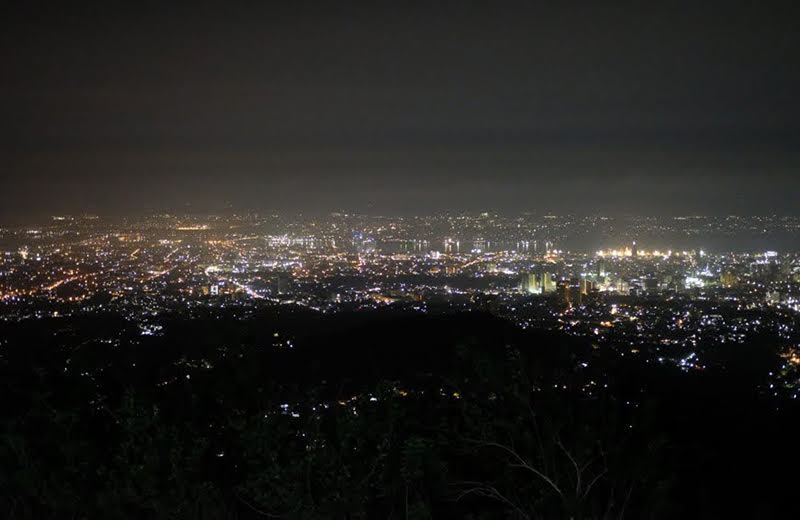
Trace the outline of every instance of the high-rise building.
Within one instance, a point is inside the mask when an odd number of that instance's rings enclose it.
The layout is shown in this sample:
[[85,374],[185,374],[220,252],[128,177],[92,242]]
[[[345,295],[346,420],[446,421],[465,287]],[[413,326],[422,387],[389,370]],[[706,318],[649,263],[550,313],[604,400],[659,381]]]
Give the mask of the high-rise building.
[[559,282],[557,289],[560,300],[570,306],[570,307],[583,304],[582,280],[579,278],[572,278],[572,279]]
[[554,292],[556,289],[556,285],[550,273],[546,272],[542,272],[538,273],[523,273],[521,276],[519,287],[521,291],[534,294],[546,294]]
[[542,293],[546,294],[554,292],[556,289],[556,284],[551,274],[547,272],[543,272],[540,279],[541,281]]
[[536,293],[540,291],[538,291],[537,276],[533,273],[523,273],[521,277],[519,287],[522,292],[529,293]]
[[595,290],[596,288],[596,283],[592,280],[585,278],[581,278],[580,283],[580,291],[582,295],[586,295]]

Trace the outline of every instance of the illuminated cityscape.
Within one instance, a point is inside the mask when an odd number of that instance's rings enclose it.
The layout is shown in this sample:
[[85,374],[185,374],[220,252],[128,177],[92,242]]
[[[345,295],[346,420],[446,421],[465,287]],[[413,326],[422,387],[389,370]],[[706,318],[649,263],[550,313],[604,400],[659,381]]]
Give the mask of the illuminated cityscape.
[[[45,316],[60,317],[115,309],[140,325],[143,335],[160,331],[159,314],[201,308],[235,308],[245,313],[252,307],[297,306],[325,314],[391,307],[426,313],[486,310],[521,327],[561,331],[590,338],[597,346],[698,370],[704,369],[704,352],[760,334],[770,334],[786,358],[785,372],[771,375],[789,389],[794,383],[795,351],[800,350],[800,252],[703,250],[699,244],[754,229],[785,239],[800,235],[800,218],[695,217],[640,219],[524,215],[510,218],[492,214],[416,217],[377,217],[336,213],[320,218],[268,215],[190,216],[158,215],[137,219],[58,216],[39,226],[3,229],[0,298],[5,322]],[[581,243],[598,241],[586,231],[597,233],[610,247],[593,251]],[[661,248],[638,246],[631,236],[644,237]]]
[[0,173],[0,520],[60,519],[249,520],[564,520],[800,519],[795,473],[800,467],[800,72],[800,3],[782,2],[461,2],[160,2],[13,2],[1,9]]

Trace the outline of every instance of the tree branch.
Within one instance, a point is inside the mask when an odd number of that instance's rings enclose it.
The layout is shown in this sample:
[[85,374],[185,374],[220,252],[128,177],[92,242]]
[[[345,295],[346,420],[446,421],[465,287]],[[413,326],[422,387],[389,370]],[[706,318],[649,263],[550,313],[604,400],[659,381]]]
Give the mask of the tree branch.
[[493,442],[478,442],[479,445],[489,447],[495,447],[504,451],[519,462],[516,464],[510,464],[511,467],[517,467],[525,469],[535,474],[547,483],[556,493],[563,498],[563,492],[553,480],[543,473],[530,465],[518,454],[515,451],[508,447],[499,443]]

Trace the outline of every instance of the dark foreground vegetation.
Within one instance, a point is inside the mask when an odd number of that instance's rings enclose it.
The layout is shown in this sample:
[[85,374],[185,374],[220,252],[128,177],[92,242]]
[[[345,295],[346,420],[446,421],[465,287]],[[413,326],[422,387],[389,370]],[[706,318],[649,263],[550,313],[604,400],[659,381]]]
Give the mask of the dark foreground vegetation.
[[730,346],[708,370],[687,372],[596,348],[584,341],[547,333],[521,331],[489,315],[414,316],[388,312],[331,317],[283,311],[267,311],[243,319],[219,314],[190,318],[162,318],[160,336],[142,336],[138,325],[112,315],[30,321],[0,327],[0,516],[4,518],[350,518],[410,519],[635,518],[789,518],[796,512],[798,407],[759,390],[774,360],[769,345]]

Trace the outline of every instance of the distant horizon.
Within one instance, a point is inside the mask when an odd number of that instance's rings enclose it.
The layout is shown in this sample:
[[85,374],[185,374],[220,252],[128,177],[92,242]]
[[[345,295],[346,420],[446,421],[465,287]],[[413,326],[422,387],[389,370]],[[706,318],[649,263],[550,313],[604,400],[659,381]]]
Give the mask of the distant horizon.
[[[26,241],[25,232],[36,228],[79,232],[83,227],[90,232],[102,229],[134,229],[138,225],[155,225],[154,231],[192,232],[175,226],[208,225],[199,231],[216,232],[241,228],[250,233],[268,235],[304,235],[326,227],[334,220],[340,224],[337,232],[350,231],[381,240],[388,238],[438,240],[451,236],[469,240],[476,237],[484,237],[494,242],[498,232],[515,234],[514,241],[533,237],[543,240],[556,240],[556,248],[568,251],[593,251],[621,246],[636,241],[642,248],[684,250],[701,249],[718,252],[774,251],[797,252],[800,235],[800,216],[784,215],[728,215],[560,214],[549,212],[526,212],[504,213],[493,211],[468,211],[421,214],[400,214],[348,212],[343,210],[314,213],[304,212],[246,210],[234,208],[211,210],[183,208],[169,211],[99,214],[87,212],[74,214],[55,213],[9,222],[0,221],[0,231],[5,231],[14,244]],[[391,222],[422,226],[412,230],[398,228],[397,233],[375,231]]]
[[3,215],[0,219],[0,224],[11,223],[15,224],[37,220],[55,220],[59,218],[132,218],[162,216],[185,217],[231,216],[233,215],[295,217],[305,216],[318,218],[331,215],[397,218],[460,216],[478,217],[485,214],[503,217],[525,216],[542,218],[546,217],[603,218],[615,219],[638,218],[687,219],[696,218],[800,218],[800,211],[793,213],[768,212],[756,213],[695,212],[667,213],[626,212],[622,211],[610,212],[597,211],[569,212],[538,210],[515,210],[507,211],[491,208],[480,209],[458,208],[419,212],[411,211],[399,212],[381,211],[377,208],[363,209],[336,208],[300,209],[286,209],[227,206],[222,208],[206,207],[195,207],[186,205],[172,208],[130,208],[114,211],[81,210],[63,211],[43,211],[27,214]]

